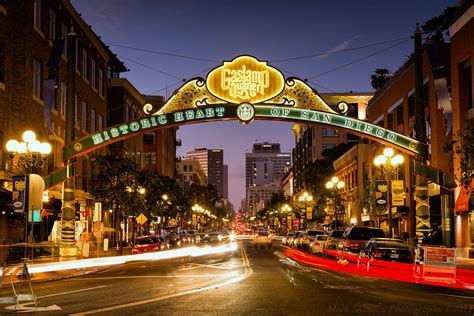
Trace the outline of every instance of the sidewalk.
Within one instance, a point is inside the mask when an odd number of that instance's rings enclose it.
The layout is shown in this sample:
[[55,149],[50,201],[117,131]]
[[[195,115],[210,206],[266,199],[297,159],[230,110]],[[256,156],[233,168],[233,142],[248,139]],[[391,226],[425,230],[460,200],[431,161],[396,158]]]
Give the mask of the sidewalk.
[[[77,268],[71,267],[71,269],[58,271],[35,273],[30,274],[32,282],[44,282],[63,279],[76,277],[94,273],[104,270],[114,264],[82,268]],[[100,250],[98,253],[97,250],[91,252],[89,257],[85,258],[80,255],[73,257],[61,257],[57,256],[51,257],[42,257],[28,261],[28,266],[29,270],[34,269],[34,268],[45,264],[59,262],[64,262],[78,260],[111,257],[115,257],[119,256],[116,248],[111,248],[106,252]],[[131,247],[124,247],[122,256],[131,255]],[[9,278],[4,276],[2,285],[9,284]],[[14,277],[12,282],[16,283],[20,281],[18,278]]]

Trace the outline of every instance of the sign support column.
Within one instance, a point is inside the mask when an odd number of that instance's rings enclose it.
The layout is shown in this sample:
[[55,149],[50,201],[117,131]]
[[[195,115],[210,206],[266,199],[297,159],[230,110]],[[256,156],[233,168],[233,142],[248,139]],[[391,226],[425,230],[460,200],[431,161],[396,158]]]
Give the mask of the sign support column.
[[[60,246],[60,256],[64,257],[77,255],[77,250],[75,238],[75,209],[74,205],[75,197],[74,193],[75,189],[75,183],[74,178],[69,178],[63,183],[62,192],[62,206],[61,223]],[[74,133],[75,81],[75,50],[77,35],[74,31],[73,25],[69,31],[67,38],[68,55],[67,92],[66,115],[65,143],[69,144],[73,142],[75,137]],[[69,159],[65,162],[67,166],[73,163],[72,159]]]

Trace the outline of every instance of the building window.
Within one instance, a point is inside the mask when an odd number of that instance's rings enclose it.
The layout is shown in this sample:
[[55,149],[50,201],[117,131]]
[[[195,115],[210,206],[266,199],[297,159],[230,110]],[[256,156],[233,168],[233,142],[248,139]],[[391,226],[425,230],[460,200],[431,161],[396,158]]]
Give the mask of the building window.
[[145,165],[152,165],[156,164],[156,152],[149,152],[145,153]]
[[51,8],[50,7],[49,14],[49,39],[52,40],[56,39],[56,17],[57,15],[55,10]]
[[335,147],[335,144],[323,144],[322,147],[323,152],[324,150],[331,149]]
[[82,122],[81,126],[84,131],[88,130],[87,129],[87,105],[85,101],[83,101],[82,104],[82,111],[81,118]]
[[133,107],[131,113],[131,120],[134,121],[135,121],[136,117],[136,112],[135,107]]
[[34,58],[33,63],[33,95],[39,98],[41,98],[41,91],[42,71],[42,67],[41,62]]
[[5,82],[5,44],[3,39],[0,39],[0,82]]
[[339,131],[334,129],[328,128],[322,128],[322,136],[332,137],[339,136]]
[[98,131],[101,131],[103,128],[103,119],[102,115],[99,114],[98,117]]
[[88,77],[88,66],[87,61],[88,57],[88,53],[86,48],[83,48],[82,53],[82,74],[83,76],[87,81]]
[[143,139],[144,144],[156,144],[156,134],[154,133],[145,133]]
[[68,29],[66,24],[64,23],[62,23],[61,28],[61,34],[62,32],[61,39],[65,40],[64,41],[64,45],[62,55],[65,57],[67,57],[67,39]]
[[75,48],[75,67],[78,71],[79,69],[79,47],[78,40],[76,39],[74,44]]
[[103,70],[100,68],[99,67],[98,74],[98,87],[99,95],[101,96],[105,95],[103,93],[104,90],[103,89]]
[[395,109],[396,113],[396,126],[394,127],[397,127],[402,124],[403,124],[404,120],[403,119],[403,106],[401,105]]
[[64,117],[66,116],[66,112],[67,96],[67,87],[65,83],[63,82],[61,82],[60,101],[60,108],[61,116]]
[[74,114],[74,121],[77,122],[78,122],[79,106],[78,101],[78,97],[76,94],[74,97],[74,105],[75,109]]
[[96,83],[96,61],[97,60],[93,59],[91,61],[91,84],[93,88],[97,88]]
[[189,165],[189,171],[193,171],[193,166],[191,165]]
[[35,0],[34,3],[34,27],[39,30],[41,31],[41,0]]
[[415,96],[413,93],[412,95],[408,97],[408,117],[409,119],[415,115]]
[[123,120],[128,121],[129,121],[130,115],[130,107],[131,106],[127,105],[125,107],[125,119]]
[[90,118],[91,126],[91,130],[90,128],[91,133],[94,133],[96,130],[96,113],[94,109],[91,109],[91,120]]

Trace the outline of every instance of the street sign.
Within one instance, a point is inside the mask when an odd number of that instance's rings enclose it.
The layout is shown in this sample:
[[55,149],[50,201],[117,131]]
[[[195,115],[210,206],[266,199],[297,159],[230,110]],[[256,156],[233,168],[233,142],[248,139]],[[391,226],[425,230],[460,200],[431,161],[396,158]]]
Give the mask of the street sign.
[[380,205],[387,205],[388,182],[385,180],[376,180],[375,183],[375,199],[377,204]]
[[136,218],[137,224],[138,222],[141,226],[142,225],[147,221],[147,217],[142,213]]

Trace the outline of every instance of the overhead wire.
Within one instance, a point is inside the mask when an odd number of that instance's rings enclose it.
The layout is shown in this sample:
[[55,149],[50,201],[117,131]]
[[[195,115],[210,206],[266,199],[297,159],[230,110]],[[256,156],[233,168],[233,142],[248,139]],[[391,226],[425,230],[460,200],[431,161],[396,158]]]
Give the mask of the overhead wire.
[[124,59],[133,63],[141,66],[155,71],[173,78],[182,80],[183,79],[179,77],[167,72],[156,68],[142,63],[132,59],[126,57],[118,54],[116,55],[123,59]]
[[356,63],[369,58],[375,56],[395,47],[405,43],[411,39],[407,39],[407,40],[395,44],[378,51],[374,53],[368,55],[361,58],[359,58],[343,65],[337,67],[321,73],[317,75],[307,78],[307,80],[311,80],[335,71],[348,66]]
[[[321,88],[326,90],[330,92],[336,93],[337,92],[324,86],[320,84],[311,81],[307,81],[310,83]],[[297,75],[281,67],[277,67],[284,72],[285,72],[293,76],[297,77]]]
[[350,51],[358,50],[371,47],[378,46],[394,42],[404,41],[411,38],[411,35],[410,37],[406,37],[389,40],[370,44],[362,46],[351,48],[344,49],[331,52],[318,53],[310,55],[306,55],[288,58],[272,60],[272,63],[289,61],[305,59],[317,57],[325,56],[342,53]]
[[197,57],[178,54],[164,52],[152,50],[141,48],[134,47],[116,44],[107,43],[107,45],[112,46],[124,48],[134,50],[156,54],[174,57],[179,58],[209,62],[219,62],[215,60],[214,60]]

